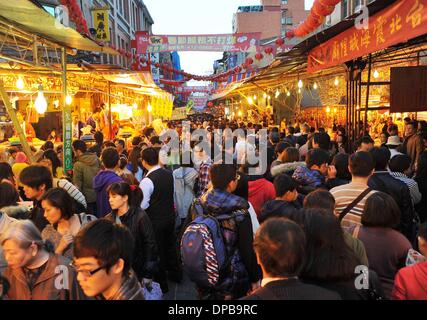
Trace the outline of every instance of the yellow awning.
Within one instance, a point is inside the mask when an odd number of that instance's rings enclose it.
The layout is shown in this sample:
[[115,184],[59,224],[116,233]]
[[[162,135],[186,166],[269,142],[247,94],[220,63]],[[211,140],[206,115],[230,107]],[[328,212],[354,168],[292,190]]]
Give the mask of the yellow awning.
[[52,16],[47,12],[29,0],[0,0],[0,16],[2,17],[13,26],[15,26],[23,30],[41,37],[63,46],[76,49],[88,51],[93,51],[111,54],[119,54],[110,48],[101,46],[92,40],[83,36],[74,29],[66,27],[61,24]]

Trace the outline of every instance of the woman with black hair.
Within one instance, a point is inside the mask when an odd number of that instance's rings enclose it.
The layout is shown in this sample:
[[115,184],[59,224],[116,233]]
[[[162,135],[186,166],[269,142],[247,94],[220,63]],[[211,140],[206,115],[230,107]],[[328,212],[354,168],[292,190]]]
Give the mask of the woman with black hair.
[[253,206],[248,200],[249,186],[249,181],[248,176],[244,173],[240,171],[237,171],[237,174],[239,177],[238,181],[237,186],[233,194],[238,196],[248,201],[249,207],[248,211],[250,215],[252,226],[254,236],[254,238],[257,231],[260,226],[257,215]]
[[144,171],[141,160],[141,153],[142,149],[139,146],[135,146],[132,150],[129,157],[129,161],[127,165],[127,169],[133,174],[136,180],[140,183],[143,177]]
[[112,212],[104,218],[126,226],[131,232],[135,240],[135,247],[134,260],[132,266],[139,280],[147,284],[151,283],[154,275],[157,270],[159,258],[154,231],[150,219],[143,209],[140,207],[143,196],[141,189],[137,186],[128,184],[124,182],[119,182],[111,184],[107,191]]
[[16,181],[12,168],[10,164],[6,162],[0,162],[0,182],[2,182],[5,180],[9,181],[11,183],[16,187]]
[[29,208],[23,205],[19,205],[20,198],[18,192],[11,183],[7,180],[0,182],[0,217],[2,213],[9,215],[9,217],[17,219],[28,219],[29,212]]
[[370,266],[378,275],[380,279],[387,298],[390,294],[393,286],[395,276],[399,269],[405,266],[405,262],[408,252],[412,248],[411,244],[405,236],[394,229],[398,226],[401,214],[398,206],[393,198],[388,194],[381,192],[376,192],[367,199],[361,219],[362,226],[355,227],[352,235],[364,243]]
[[82,227],[91,221],[96,220],[96,217],[83,213],[75,214],[75,210],[73,207],[73,202],[71,197],[63,188],[54,188],[46,192],[42,198],[41,203],[44,210],[44,215],[49,223],[42,231],[42,238],[48,240],[54,244],[56,254],[62,255],[68,258],[73,258],[73,241],[75,236]]
[[335,166],[335,167],[337,171],[336,177],[332,179],[329,179],[326,183],[326,185],[329,190],[335,187],[336,187],[347,184],[352,180],[351,172],[350,174],[348,167],[349,163],[349,155],[347,154],[339,153],[334,156],[331,165]]
[[50,149],[49,149],[45,151],[44,152],[42,158],[43,159],[48,159],[51,161],[52,167],[52,173],[54,178],[58,178],[62,177],[63,173],[63,169],[61,166],[61,162],[58,156],[54,150]]
[[361,270],[357,271],[356,267],[360,265],[359,260],[353,251],[346,243],[338,220],[331,215],[320,214],[317,209],[305,209],[300,211],[296,222],[301,225],[305,232],[307,240],[307,258],[301,277],[304,282],[320,286],[326,289],[340,293],[343,300],[368,300],[374,298],[384,297],[381,286],[374,272],[369,271],[369,280],[368,289],[361,288],[361,289],[356,288],[355,284],[361,282],[360,279],[362,270],[368,270],[368,266],[363,266]]

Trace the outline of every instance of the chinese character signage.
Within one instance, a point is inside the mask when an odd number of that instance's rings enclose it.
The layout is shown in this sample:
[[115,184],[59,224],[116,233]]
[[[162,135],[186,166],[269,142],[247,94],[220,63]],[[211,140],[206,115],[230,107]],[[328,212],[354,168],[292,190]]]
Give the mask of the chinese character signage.
[[109,9],[103,8],[94,8],[96,9],[92,9],[92,13],[94,25],[94,29],[96,30],[96,39],[103,42],[109,42],[110,40],[109,23]]
[[209,86],[182,86],[177,88],[177,93],[190,94],[194,92],[203,93],[210,93],[213,89],[213,87]]
[[257,48],[259,45],[261,33],[232,34],[212,35],[162,35],[148,36],[142,32],[136,32],[136,50],[138,54],[147,53],[145,52],[153,53],[179,51],[202,51],[225,52],[256,52]]
[[64,163],[63,167],[66,174],[68,171],[73,169],[73,164],[72,160],[73,160],[72,137],[72,124],[71,107],[64,103],[63,113],[63,117],[64,121],[63,126],[63,163]]
[[368,29],[362,29],[351,28],[345,31],[310,51],[308,58],[308,66],[307,71],[311,73],[344,63],[345,62],[408,40],[423,35],[427,33],[427,0],[401,0],[392,5],[369,18]]

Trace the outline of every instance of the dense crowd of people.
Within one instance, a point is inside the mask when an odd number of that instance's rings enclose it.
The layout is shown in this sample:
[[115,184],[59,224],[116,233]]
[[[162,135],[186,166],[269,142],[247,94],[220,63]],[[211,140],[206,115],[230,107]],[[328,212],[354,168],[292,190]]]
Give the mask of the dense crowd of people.
[[[352,144],[343,126],[327,129],[311,127],[307,122],[283,129],[266,125],[222,120],[191,124],[191,130],[204,129],[209,139],[191,141],[189,149],[172,150],[161,134],[149,127],[127,143],[123,140],[104,141],[102,132],[96,132],[91,147],[81,140],[73,141],[74,165],[72,172],[64,173],[62,162],[62,146],[49,141],[33,154],[38,163],[29,163],[28,157],[18,148],[11,148],[0,163],[0,294],[5,299],[91,299],[124,300],[147,299],[158,285],[162,294],[168,293],[170,281],[180,283],[184,274],[194,283],[200,299],[244,300],[319,299],[338,300],[427,299],[427,132],[425,123],[406,118],[403,132],[390,120],[382,129],[379,144],[370,135],[362,136]],[[228,134],[238,129],[247,134],[234,134],[233,150],[223,150],[219,156],[212,152],[219,146],[212,133],[221,128],[223,148]],[[261,146],[266,148],[266,171],[257,169],[260,164],[247,161],[250,152],[260,155]],[[180,124],[170,122],[167,127],[177,135],[181,146],[189,137]],[[260,129],[267,129],[268,141],[261,140]],[[232,163],[222,162],[228,155]]]

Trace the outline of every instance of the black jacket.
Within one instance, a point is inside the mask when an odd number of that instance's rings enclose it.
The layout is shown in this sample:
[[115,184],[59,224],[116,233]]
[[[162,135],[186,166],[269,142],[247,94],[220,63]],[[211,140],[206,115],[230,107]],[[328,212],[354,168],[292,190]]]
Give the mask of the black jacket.
[[292,220],[293,214],[296,211],[303,208],[303,201],[304,197],[300,194],[295,202],[289,202],[281,200],[271,200],[265,203],[258,218],[260,224],[269,218],[276,217],[286,217]]
[[403,182],[397,179],[396,179],[387,172],[382,171],[380,172],[376,172],[369,178],[368,184],[370,188],[389,194],[395,200],[401,211],[401,217],[398,229],[402,234],[406,236],[411,243],[414,243],[415,239],[415,213],[408,186]]
[[34,201],[33,204],[33,209],[29,212],[29,216],[28,217],[40,231],[41,232],[49,223],[45,217],[44,216],[44,210],[41,205],[41,201]]
[[386,296],[383,289],[380,281],[377,274],[373,270],[369,270],[368,280],[369,284],[367,289],[363,288],[357,289],[355,284],[361,282],[359,278],[361,275],[355,275],[355,277],[347,281],[328,281],[314,280],[302,279],[305,283],[320,287],[326,290],[329,290],[338,293],[343,300],[385,300]]
[[422,196],[422,200],[415,206],[416,210],[419,215],[421,222],[422,223],[426,221],[427,221],[427,179],[422,177],[416,177],[415,180],[418,184],[419,190],[421,192]]
[[[143,278],[153,278],[153,273],[157,272],[158,263],[159,259],[157,246],[153,229],[150,219],[143,209],[137,207],[131,207],[127,213],[119,218],[121,223],[128,227],[135,239],[135,250],[134,261],[132,266],[139,280]],[[117,215],[114,211],[105,217],[112,221],[117,221]]]
[[263,287],[258,289],[250,295],[241,300],[342,300],[338,293],[313,285],[306,284],[297,279],[293,278],[292,279],[278,280],[270,282]]

